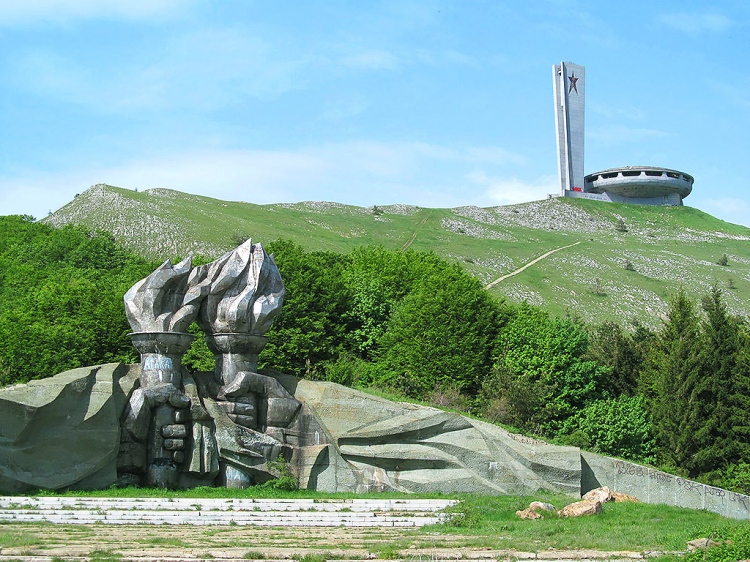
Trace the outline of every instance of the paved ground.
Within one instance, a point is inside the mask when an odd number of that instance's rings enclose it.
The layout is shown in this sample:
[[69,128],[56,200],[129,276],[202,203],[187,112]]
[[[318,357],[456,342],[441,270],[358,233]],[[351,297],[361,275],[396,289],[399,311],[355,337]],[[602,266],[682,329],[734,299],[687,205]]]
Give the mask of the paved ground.
[[150,499],[13,497],[0,499],[0,562],[15,560],[26,562],[96,561],[145,562],[160,560],[178,562],[253,560],[299,560],[307,556],[307,562],[319,562],[325,559],[347,560],[392,559],[408,561],[459,560],[543,560],[551,562],[567,560],[640,559],[643,555],[635,552],[559,551],[522,552],[466,546],[466,537],[438,532],[420,532],[418,526],[438,520],[442,515],[437,512],[453,501],[445,500],[348,500],[344,501],[280,500]]

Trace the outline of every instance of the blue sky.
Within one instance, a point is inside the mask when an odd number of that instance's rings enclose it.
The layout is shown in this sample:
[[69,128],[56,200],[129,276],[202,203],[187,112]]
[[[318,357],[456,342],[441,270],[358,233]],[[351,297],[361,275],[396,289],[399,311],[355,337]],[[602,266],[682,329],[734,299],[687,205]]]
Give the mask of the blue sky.
[[750,225],[750,63],[750,3],[745,0],[688,1],[464,0],[263,0],[0,0],[0,214],[30,214],[39,218],[60,207],[94,183],[107,183],[127,188],[164,187],[224,199],[263,203],[323,200],[366,206],[400,203],[429,207],[490,206],[540,199],[558,190],[551,66],[565,59],[586,66],[586,173],[623,165],[656,165],[682,170],[697,178],[687,204],[734,223]]

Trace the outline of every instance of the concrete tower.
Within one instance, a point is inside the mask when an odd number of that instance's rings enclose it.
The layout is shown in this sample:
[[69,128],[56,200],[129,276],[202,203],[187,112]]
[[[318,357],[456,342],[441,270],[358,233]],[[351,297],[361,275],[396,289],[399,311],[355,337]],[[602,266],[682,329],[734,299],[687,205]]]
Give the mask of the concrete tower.
[[585,67],[568,62],[562,62],[553,66],[553,78],[555,102],[559,175],[561,186],[561,195],[565,195],[567,191],[584,192],[584,123],[585,101]]

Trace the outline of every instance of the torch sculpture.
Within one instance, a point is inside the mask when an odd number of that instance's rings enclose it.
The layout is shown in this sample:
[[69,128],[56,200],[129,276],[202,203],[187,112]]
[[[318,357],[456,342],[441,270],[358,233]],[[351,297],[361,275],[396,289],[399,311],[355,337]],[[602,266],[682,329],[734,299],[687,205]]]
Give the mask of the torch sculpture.
[[[258,355],[268,341],[264,335],[281,309],[285,290],[279,271],[272,257],[267,254],[261,244],[252,244],[251,239],[211,264],[218,270],[201,308],[198,323],[205,333],[208,346],[215,356],[214,380],[217,400],[232,421],[249,429],[269,433],[269,426],[284,427],[299,408],[299,404],[276,380],[257,374]],[[232,487],[244,487],[250,483],[249,475],[240,468],[224,461],[222,468],[223,484]]]
[[[122,424],[132,443],[146,443],[145,480],[148,485],[175,488],[189,435],[186,406],[200,410],[201,404],[193,404],[183,391],[182,358],[194,338],[186,332],[191,323],[196,320],[205,333],[208,346],[215,356],[215,373],[203,396],[193,397],[211,410],[215,406],[227,420],[241,430],[228,430],[225,422],[214,417],[215,437],[221,451],[230,451],[237,441],[244,452],[246,441],[267,452],[245,451],[248,455],[264,459],[277,453],[283,444],[272,435],[290,423],[300,405],[276,379],[256,373],[258,356],[267,340],[264,335],[281,309],[285,290],[279,271],[273,259],[260,245],[248,241],[207,265],[192,267],[189,258],[173,266],[168,260],[147,277],[134,285],[124,296],[127,318],[133,330],[131,339],[141,356],[140,388],[131,395]],[[251,477],[242,463],[225,460],[220,465],[223,484],[242,488],[250,483]]]
[[209,268],[205,266],[193,268],[189,258],[173,266],[168,259],[149,276],[136,283],[124,296],[126,314],[132,330],[131,341],[141,355],[140,387],[131,398],[124,426],[138,439],[147,438],[146,484],[159,487],[175,487],[186,434],[184,408],[190,404],[182,392],[182,357],[189,347],[194,337],[185,331],[198,315],[200,305],[210,287]]
[[260,244],[253,245],[249,240],[215,262],[220,269],[217,279],[213,282],[200,312],[199,324],[206,334],[207,344],[216,357],[215,380],[223,386],[235,383],[240,372],[257,372],[257,356],[267,341],[264,335],[281,309],[285,290],[279,271],[272,257],[267,254]]

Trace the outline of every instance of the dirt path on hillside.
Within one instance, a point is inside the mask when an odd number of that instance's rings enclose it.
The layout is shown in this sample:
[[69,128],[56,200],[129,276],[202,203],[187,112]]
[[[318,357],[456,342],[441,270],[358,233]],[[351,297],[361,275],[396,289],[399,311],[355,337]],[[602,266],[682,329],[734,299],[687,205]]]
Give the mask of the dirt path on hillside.
[[580,244],[580,241],[572,244],[561,247],[550,251],[529,262],[520,268],[510,273],[500,277],[487,285],[485,287],[486,290],[490,289],[502,281],[508,278],[516,275],[520,273],[529,267],[559,251]]
[[421,229],[426,223],[432,215],[431,211],[427,216],[419,222],[415,230],[409,240],[402,246],[401,251],[402,252],[406,251],[410,247],[417,237],[418,233]]

